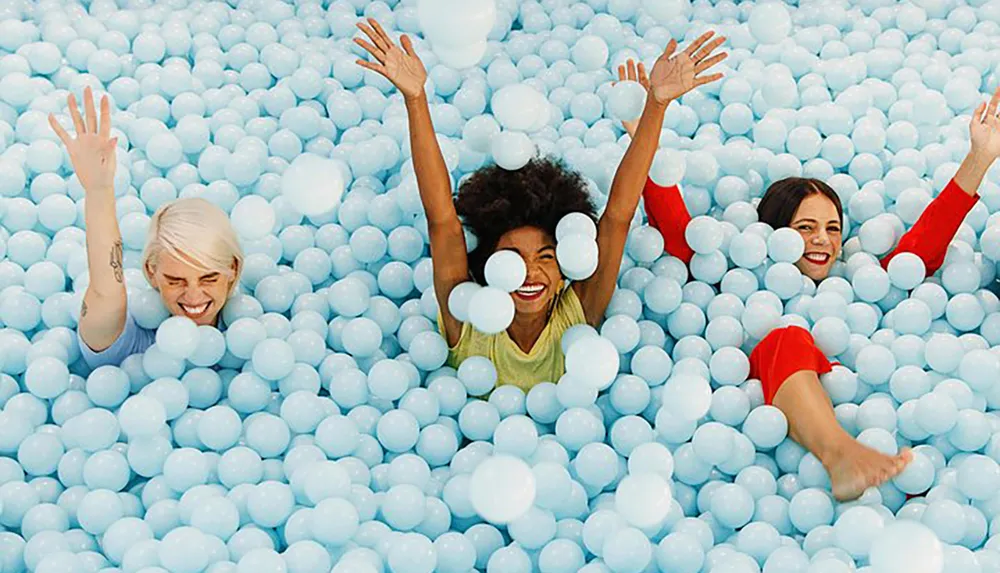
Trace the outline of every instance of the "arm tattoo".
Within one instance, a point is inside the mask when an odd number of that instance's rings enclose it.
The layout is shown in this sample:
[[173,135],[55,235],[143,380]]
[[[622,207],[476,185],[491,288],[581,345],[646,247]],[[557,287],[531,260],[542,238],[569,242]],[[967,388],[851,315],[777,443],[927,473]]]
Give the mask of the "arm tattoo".
[[119,239],[112,246],[110,258],[110,265],[113,271],[116,281],[123,284],[123,245],[121,240]]
[[85,301],[83,301],[82,304],[80,315],[81,319],[85,317],[87,313],[88,309],[87,305]]

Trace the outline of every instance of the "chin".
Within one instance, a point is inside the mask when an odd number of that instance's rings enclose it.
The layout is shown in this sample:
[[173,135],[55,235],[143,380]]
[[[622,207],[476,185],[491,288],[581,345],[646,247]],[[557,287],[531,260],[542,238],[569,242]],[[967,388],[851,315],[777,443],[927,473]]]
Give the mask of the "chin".
[[810,268],[800,269],[802,271],[803,275],[817,282],[821,281],[828,277],[831,270],[831,266],[825,266],[817,269],[814,265]]
[[196,319],[192,319],[197,325],[202,326],[217,326],[218,315],[217,313],[210,316],[206,316]]

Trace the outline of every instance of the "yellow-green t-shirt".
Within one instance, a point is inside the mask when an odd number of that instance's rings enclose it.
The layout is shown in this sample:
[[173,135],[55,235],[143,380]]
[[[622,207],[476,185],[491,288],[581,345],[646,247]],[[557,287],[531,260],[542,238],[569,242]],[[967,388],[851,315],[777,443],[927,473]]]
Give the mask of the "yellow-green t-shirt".
[[[565,371],[564,356],[561,346],[562,334],[572,326],[587,323],[581,302],[572,288],[566,288],[559,297],[550,319],[530,352],[526,353],[510,338],[506,331],[492,335],[479,332],[469,323],[463,323],[459,341],[449,352],[448,365],[457,368],[469,356],[484,356],[490,359],[496,367],[498,378],[497,385],[511,384],[519,387],[526,393],[535,385],[542,382],[557,382]],[[444,333],[443,322],[439,315],[439,327]]]

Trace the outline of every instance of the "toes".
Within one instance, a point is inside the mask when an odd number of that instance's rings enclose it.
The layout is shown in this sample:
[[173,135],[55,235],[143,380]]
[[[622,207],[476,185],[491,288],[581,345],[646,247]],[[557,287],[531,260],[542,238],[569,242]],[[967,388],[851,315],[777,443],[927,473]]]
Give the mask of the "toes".
[[912,460],[912,455],[908,451],[903,453],[896,457],[894,465],[896,474],[902,472]]

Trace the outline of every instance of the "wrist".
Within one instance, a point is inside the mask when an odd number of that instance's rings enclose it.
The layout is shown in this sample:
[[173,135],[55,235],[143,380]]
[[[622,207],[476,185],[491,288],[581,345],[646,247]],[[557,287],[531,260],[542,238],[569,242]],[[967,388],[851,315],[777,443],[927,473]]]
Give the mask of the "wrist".
[[963,163],[966,167],[978,172],[985,172],[989,169],[996,158],[994,155],[984,151],[973,148],[967,155],[964,160]]
[[406,105],[423,103],[427,101],[426,93],[422,88],[419,92],[412,94],[404,94],[404,101]]
[[114,196],[115,192],[113,184],[111,185],[93,185],[88,187],[84,187],[85,196],[97,195],[108,196]]
[[656,96],[655,92],[651,92],[649,97],[647,99],[647,105],[651,105],[655,109],[659,108],[660,109],[665,110],[673,100],[673,97],[668,96],[661,98]]

